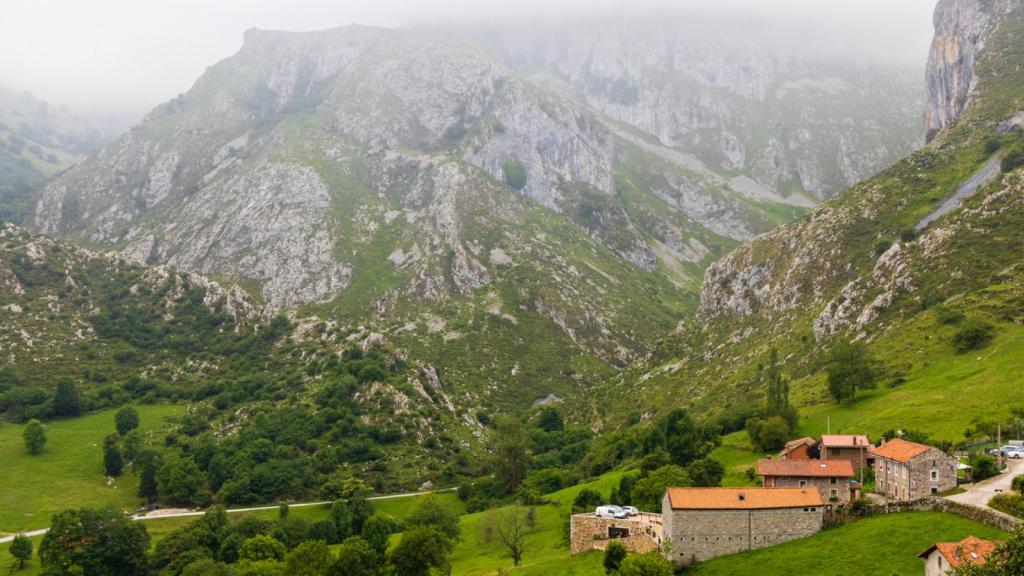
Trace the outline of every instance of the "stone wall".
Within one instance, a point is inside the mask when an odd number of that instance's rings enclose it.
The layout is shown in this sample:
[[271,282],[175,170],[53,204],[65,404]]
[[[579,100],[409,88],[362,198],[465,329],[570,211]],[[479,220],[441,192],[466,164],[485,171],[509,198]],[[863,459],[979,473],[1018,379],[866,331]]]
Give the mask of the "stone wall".
[[[812,486],[818,490],[824,502],[829,505],[847,506],[851,501],[851,485],[847,478],[835,478],[835,484],[832,478],[770,476],[765,478],[764,486],[771,488],[802,488],[806,486]],[[836,501],[831,501],[833,489],[836,494]]]
[[1024,521],[1012,517],[994,510],[961,503],[939,497],[929,497],[912,501],[891,502],[886,505],[872,506],[862,514],[868,516],[880,514],[905,512],[910,511],[933,511],[954,514],[973,521],[984,524],[1009,532],[1021,525]]
[[764,510],[673,510],[667,513],[672,518],[666,518],[666,537],[670,545],[670,559],[677,563],[688,564],[728,554],[774,545],[809,536],[820,531],[823,525],[824,507]]
[[[571,516],[570,529],[570,546],[572,555],[595,549],[603,551],[611,541],[622,543],[630,552],[644,553],[659,549],[661,542],[661,533],[660,518],[654,515],[645,514],[639,517],[624,519],[601,518],[591,514],[579,514]],[[611,539],[609,535],[609,528],[624,528],[629,530],[629,536]]]

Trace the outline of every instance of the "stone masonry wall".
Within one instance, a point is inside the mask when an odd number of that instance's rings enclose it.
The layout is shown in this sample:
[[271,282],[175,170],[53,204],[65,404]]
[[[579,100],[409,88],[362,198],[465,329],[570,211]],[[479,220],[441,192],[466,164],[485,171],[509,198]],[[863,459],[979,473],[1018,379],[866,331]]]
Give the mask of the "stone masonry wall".
[[[656,525],[648,514],[643,517],[647,520],[635,519],[617,519],[596,517],[592,514],[578,514],[571,517],[570,536],[571,553],[576,554],[595,549],[601,550],[605,549],[608,543],[613,541],[621,543],[631,552],[644,553],[659,549],[661,538],[660,526]],[[608,537],[609,527],[626,528],[630,530],[629,537],[612,539]]]
[[[831,478],[785,477],[778,476],[773,476],[766,479],[765,487],[778,488],[802,488],[801,481],[817,489],[826,504],[845,506],[849,504],[851,491],[849,481],[843,478],[837,478],[835,483],[831,483]],[[836,491],[837,502],[831,502],[832,489]]]
[[672,520],[666,520],[665,525],[671,529],[671,533],[665,533],[670,545],[670,559],[677,563],[688,564],[724,555],[777,544],[809,536],[821,530],[823,523],[824,507],[767,510],[674,510],[670,512]]

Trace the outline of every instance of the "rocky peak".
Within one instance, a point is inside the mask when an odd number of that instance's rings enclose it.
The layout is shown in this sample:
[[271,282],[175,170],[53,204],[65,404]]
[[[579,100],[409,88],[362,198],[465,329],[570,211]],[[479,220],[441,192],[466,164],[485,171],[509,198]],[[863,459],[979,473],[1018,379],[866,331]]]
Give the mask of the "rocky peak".
[[930,50],[926,74],[927,82],[927,104],[925,118],[929,141],[940,131],[953,125],[970,105],[977,82],[975,65],[985,48],[987,39],[1001,17],[1009,11],[1013,3],[1009,0],[940,0],[936,7],[934,15],[935,36]]

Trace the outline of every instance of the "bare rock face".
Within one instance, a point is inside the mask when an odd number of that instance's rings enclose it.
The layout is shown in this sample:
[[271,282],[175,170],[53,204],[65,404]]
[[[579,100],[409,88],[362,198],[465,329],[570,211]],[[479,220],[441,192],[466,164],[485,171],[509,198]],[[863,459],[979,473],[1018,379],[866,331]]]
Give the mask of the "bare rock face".
[[926,77],[928,98],[925,118],[930,140],[938,132],[954,124],[970,104],[977,81],[975,65],[985,47],[988,35],[992,32],[1000,17],[1010,9],[1012,4],[1009,0],[940,0],[936,7],[934,16],[935,34],[929,55]]

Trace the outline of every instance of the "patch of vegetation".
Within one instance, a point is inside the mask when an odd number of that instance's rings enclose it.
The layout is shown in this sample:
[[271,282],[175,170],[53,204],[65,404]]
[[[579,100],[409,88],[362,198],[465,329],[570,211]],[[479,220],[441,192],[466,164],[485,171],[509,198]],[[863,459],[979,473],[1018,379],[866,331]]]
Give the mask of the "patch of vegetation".
[[527,173],[525,165],[519,160],[515,158],[507,158],[502,165],[502,173],[506,184],[517,191],[523,189],[527,183]]

